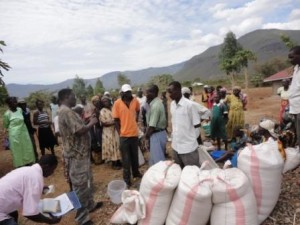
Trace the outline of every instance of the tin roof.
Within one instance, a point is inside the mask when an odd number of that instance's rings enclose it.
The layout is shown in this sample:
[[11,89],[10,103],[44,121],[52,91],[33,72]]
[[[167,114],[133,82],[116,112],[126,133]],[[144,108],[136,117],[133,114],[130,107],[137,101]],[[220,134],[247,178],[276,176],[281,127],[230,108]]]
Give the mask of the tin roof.
[[266,78],[265,78],[263,82],[270,82],[277,81],[285,79],[292,78],[293,72],[293,67],[288,67],[290,68],[287,68]]

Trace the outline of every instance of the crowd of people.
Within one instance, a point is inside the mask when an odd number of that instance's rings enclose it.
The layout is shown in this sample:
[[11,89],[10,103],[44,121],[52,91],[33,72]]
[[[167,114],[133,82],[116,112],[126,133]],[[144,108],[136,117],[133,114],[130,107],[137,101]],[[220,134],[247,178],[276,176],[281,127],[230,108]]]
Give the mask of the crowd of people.
[[[8,97],[6,101],[8,108],[3,117],[5,132],[9,140],[9,145],[13,158],[13,164],[16,169],[0,179],[0,225],[6,225],[17,224],[17,215],[16,210],[23,207],[23,215],[34,221],[52,224],[60,222],[60,218],[53,217],[46,218],[38,212],[36,203],[40,199],[43,188],[43,177],[51,175],[57,166],[57,155],[54,148],[58,143],[58,138],[62,140],[62,154],[66,178],[71,190],[75,191],[80,201],[82,207],[78,209],[75,218],[76,222],[81,225],[88,225],[93,224],[90,218],[89,213],[101,208],[104,203],[93,201],[93,174],[91,170],[91,164],[111,163],[113,169],[123,169],[123,179],[128,187],[132,186],[132,181],[143,176],[139,168],[139,148],[150,152],[148,161],[150,166],[169,157],[166,150],[167,140],[171,139],[172,159],[183,168],[188,165],[195,165],[200,167],[198,148],[199,144],[203,144],[203,138],[210,141],[220,149],[225,149],[226,153],[216,160],[220,163],[230,158],[232,167],[236,165],[238,153],[248,142],[259,143],[271,137],[279,143],[283,148],[295,146],[300,143],[300,67],[300,47],[298,46],[290,50],[289,59],[294,66],[294,74],[290,87],[288,81],[284,80],[282,88],[277,91],[281,97],[280,118],[278,127],[271,120],[262,120],[255,130],[245,126],[244,112],[247,108],[247,95],[241,92],[241,88],[236,86],[230,91],[220,85],[216,87],[204,85],[200,101],[195,98],[192,87],[183,87],[179,81],[172,81],[165,90],[160,90],[156,84],[149,85],[145,90],[139,88],[134,96],[132,87],[127,83],[120,87],[119,98],[113,102],[109,92],[105,92],[103,96],[97,95],[93,97],[88,102],[85,96],[75,96],[73,90],[68,88],[60,90],[50,103],[51,116],[44,108],[44,102],[40,98],[36,102],[36,110],[33,114],[33,122],[24,100],[18,101],[16,97]],[[36,146],[34,136],[37,132],[38,142]],[[6,196],[18,196],[10,200]],[[40,160],[38,156],[37,146],[40,150]],[[204,131],[204,124],[210,128]],[[46,149],[50,150],[51,154],[46,154]],[[171,102],[168,104],[167,92]]]

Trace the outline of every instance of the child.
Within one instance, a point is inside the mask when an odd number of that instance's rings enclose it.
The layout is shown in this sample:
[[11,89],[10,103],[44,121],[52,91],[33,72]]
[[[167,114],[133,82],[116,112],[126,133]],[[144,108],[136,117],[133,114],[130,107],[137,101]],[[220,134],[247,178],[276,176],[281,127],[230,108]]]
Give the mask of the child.
[[215,138],[217,140],[217,144],[219,151],[221,148],[221,139],[222,139],[225,145],[225,150],[227,150],[227,138],[226,131],[225,127],[228,119],[228,111],[227,107],[224,103],[220,103],[220,99],[219,95],[215,95],[214,98],[214,103],[212,109],[211,129],[211,137],[214,141]]

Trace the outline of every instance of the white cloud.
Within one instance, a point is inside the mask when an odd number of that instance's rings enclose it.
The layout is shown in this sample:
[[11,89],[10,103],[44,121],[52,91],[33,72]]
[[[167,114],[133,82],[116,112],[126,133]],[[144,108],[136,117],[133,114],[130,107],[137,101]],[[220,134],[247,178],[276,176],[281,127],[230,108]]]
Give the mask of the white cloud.
[[[9,63],[13,69],[5,74],[5,81],[21,83],[28,82],[36,83],[40,82],[49,83],[59,82],[73,77],[77,74],[83,77],[99,76],[107,72],[118,70],[133,70],[156,66],[166,66],[186,60],[212,46],[221,43],[226,33],[230,30],[236,33],[237,37],[256,29],[266,28],[299,29],[300,4],[290,0],[278,0],[275,5],[273,0],[233,0],[229,1],[221,0],[194,0],[186,1],[164,0],[66,0],[0,0],[0,19],[1,35],[0,39],[5,41],[8,46],[4,48],[4,52],[0,58]],[[280,12],[280,16],[276,15]]]

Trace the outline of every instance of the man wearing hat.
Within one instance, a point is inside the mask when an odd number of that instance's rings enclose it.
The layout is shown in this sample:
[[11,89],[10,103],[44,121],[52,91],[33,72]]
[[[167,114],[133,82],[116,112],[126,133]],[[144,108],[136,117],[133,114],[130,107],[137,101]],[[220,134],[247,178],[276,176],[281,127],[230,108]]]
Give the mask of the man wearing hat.
[[120,135],[120,148],[122,157],[123,173],[123,178],[127,185],[131,187],[131,171],[134,178],[141,178],[142,176],[138,169],[139,168],[138,157],[138,126],[137,122],[140,109],[140,105],[137,99],[132,96],[132,87],[128,84],[123,84],[120,91],[121,98],[115,101],[112,111],[113,117],[115,119],[116,125],[117,130]]

